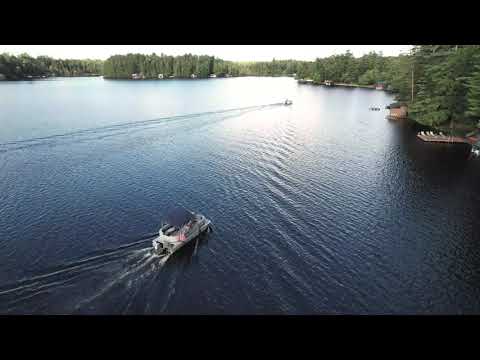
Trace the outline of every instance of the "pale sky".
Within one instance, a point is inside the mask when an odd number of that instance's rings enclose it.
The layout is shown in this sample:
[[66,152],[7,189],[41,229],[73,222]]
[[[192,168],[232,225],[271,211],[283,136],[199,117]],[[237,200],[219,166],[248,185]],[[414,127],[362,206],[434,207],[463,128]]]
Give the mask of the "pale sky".
[[274,59],[283,59],[312,60],[346,52],[346,50],[350,50],[356,58],[371,51],[382,52],[386,56],[393,56],[410,51],[411,45],[0,45],[0,54],[5,52],[15,55],[22,53],[27,53],[32,56],[46,55],[55,58],[83,59],[87,58],[104,60],[112,55],[119,54],[136,53],[149,54],[154,53],[158,54],[162,53],[175,56],[190,53],[197,55],[208,55],[231,61],[270,61]]

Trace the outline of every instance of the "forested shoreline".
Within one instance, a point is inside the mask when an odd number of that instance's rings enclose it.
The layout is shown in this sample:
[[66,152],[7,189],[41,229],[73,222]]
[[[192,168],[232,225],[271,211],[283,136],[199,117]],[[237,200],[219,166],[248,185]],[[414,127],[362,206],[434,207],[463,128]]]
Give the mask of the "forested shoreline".
[[407,103],[410,118],[422,124],[434,127],[474,129],[480,117],[480,45],[422,45],[413,47],[410,53],[397,56],[386,56],[374,52],[355,58],[351,52],[324,58],[318,58],[314,61],[276,60],[265,62],[239,62],[227,61],[211,56],[186,54],[181,56],[132,54],[112,56],[106,60],[68,60],[54,59],[45,56],[34,58],[26,54],[15,56],[7,54],[0,54],[0,80],[21,80],[41,77],[62,76],[87,76],[102,75],[107,79],[148,79],[195,78],[253,76],[292,76],[298,79],[307,79],[314,83],[319,84],[327,80],[339,83],[371,86],[380,83],[395,94],[397,100]]
[[7,54],[0,54],[0,80],[25,80],[34,78],[59,77],[92,76],[100,76],[103,72],[103,61],[99,60],[91,60],[55,59],[45,56],[41,56],[34,58],[25,53],[18,56]]
[[104,77],[112,79],[131,79],[132,75],[136,75],[141,79],[150,79],[167,78],[207,78],[213,75],[216,77],[261,76],[284,76],[293,75],[296,71],[301,61],[293,60],[280,60],[278,61],[274,59],[270,62],[238,62],[226,61],[212,56],[204,55],[199,56],[190,54],[186,54],[181,56],[171,56],[163,54],[159,55],[128,54],[126,55],[116,55],[107,59],[104,64]]

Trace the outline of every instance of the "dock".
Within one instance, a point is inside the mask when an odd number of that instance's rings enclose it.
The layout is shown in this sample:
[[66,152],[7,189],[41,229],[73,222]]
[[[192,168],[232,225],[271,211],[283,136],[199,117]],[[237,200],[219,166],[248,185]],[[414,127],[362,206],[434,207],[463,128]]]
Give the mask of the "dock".
[[359,88],[376,89],[376,86],[374,85],[364,85],[356,84],[338,83],[333,84],[336,86],[345,87]]
[[311,79],[299,79],[296,81],[300,84],[314,84],[314,81]]
[[470,144],[472,143],[465,138],[453,136],[439,135],[427,135],[417,134],[417,137],[426,142],[443,143],[457,143]]
[[357,88],[376,89],[376,85],[366,85],[354,84],[340,83],[336,83],[330,80],[326,80],[322,82],[319,82],[312,79],[297,79],[298,84],[303,84],[320,85],[332,87],[342,87]]
[[406,120],[407,118],[408,117],[402,116],[388,115],[385,117],[389,120]]

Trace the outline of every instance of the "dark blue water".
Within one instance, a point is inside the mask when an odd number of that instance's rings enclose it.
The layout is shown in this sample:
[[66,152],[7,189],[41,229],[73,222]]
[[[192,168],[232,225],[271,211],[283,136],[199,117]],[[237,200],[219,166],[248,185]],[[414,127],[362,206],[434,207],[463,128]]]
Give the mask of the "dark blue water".
[[[480,224],[480,161],[469,159],[469,149],[462,145],[431,145],[417,140],[414,126],[385,120],[385,111],[369,112],[369,106],[383,107],[392,100],[384,91],[303,86],[288,78],[249,78],[204,80],[128,82],[87,78],[0,83],[0,313],[157,314],[371,314],[480,313]],[[180,203],[211,218],[216,230],[170,258],[163,267],[150,253],[151,235],[157,231],[162,217],[171,203]],[[291,97],[293,106],[271,105]]]

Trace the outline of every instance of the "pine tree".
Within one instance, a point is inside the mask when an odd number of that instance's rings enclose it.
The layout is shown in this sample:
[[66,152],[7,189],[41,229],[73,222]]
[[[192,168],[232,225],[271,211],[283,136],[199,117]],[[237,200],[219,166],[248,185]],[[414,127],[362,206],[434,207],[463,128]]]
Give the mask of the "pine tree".
[[468,106],[467,115],[476,118],[480,118],[480,64],[475,66],[475,70],[471,76],[468,81],[468,89],[467,98]]

